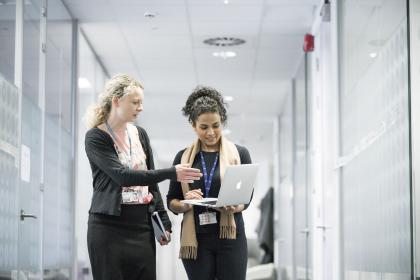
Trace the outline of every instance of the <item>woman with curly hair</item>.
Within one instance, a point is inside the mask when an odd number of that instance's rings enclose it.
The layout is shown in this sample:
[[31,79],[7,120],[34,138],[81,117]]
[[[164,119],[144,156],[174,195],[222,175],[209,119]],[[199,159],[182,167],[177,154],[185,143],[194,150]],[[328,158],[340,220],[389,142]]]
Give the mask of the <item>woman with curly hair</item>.
[[205,197],[218,197],[221,183],[227,165],[246,164],[252,163],[248,150],[244,147],[232,143],[222,135],[222,127],[227,120],[226,107],[221,94],[215,89],[208,87],[197,87],[188,98],[182,110],[184,114],[188,119],[198,137],[189,148],[179,151],[174,160],[174,164],[191,164],[193,168],[202,170],[204,177],[200,180],[190,184],[171,180],[167,201],[168,208],[176,214],[183,213],[183,219],[181,233],[181,241],[180,256],[189,279],[194,280],[198,279],[239,280],[245,279],[247,264],[247,246],[242,211],[246,209],[247,205],[230,206],[216,209],[194,206],[182,203],[182,199],[201,199]]
[[[153,156],[148,136],[144,129],[132,124],[143,109],[143,84],[126,75],[116,75],[106,83],[104,94],[100,96],[98,104],[90,109],[90,128],[85,137],[85,149],[91,166],[93,178],[93,194],[89,216],[87,241],[92,270],[93,278],[99,280],[120,280],[125,279],[152,280],[156,278],[155,243],[150,214],[157,211],[162,220],[168,235],[171,230],[171,224],[167,215],[157,183],[169,178],[184,183],[190,183],[200,178],[201,174],[198,169],[189,168],[187,164],[179,164],[170,168],[154,170]],[[158,242],[162,245],[168,244],[169,240],[162,239]]]

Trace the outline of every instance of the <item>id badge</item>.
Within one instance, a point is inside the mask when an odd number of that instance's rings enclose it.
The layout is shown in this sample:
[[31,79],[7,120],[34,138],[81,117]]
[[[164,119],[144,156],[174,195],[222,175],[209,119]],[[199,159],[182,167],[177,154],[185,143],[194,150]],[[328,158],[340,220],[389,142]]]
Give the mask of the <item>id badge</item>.
[[200,225],[214,224],[217,223],[216,214],[215,212],[206,212],[199,214],[199,219]]
[[122,203],[127,204],[144,204],[143,200],[148,194],[148,186],[138,186],[128,191],[123,191],[122,194]]
[[137,192],[122,192],[122,202],[125,203],[131,203],[138,202],[138,197]]

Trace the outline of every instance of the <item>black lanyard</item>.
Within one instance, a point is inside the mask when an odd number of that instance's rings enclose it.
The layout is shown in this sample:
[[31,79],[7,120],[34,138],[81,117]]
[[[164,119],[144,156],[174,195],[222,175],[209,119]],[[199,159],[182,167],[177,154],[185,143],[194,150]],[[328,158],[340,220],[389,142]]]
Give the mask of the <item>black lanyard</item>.
[[205,197],[208,197],[209,192],[211,187],[211,185],[216,167],[218,160],[218,153],[216,153],[216,157],[213,164],[212,168],[209,175],[207,173],[207,168],[205,162],[203,153],[200,150],[200,154],[203,171],[204,178],[205,192]]

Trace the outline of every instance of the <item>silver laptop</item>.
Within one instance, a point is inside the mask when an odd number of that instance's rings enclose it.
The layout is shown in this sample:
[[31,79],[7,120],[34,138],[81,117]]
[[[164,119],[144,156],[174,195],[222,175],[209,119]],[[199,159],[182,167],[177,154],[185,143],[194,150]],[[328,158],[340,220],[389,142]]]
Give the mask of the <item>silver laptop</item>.
[[242,204],[246,204],[250,202],[254,185],[258,171],[258,164],[243,164],[241,165],[233,165],[227,167],[222,182],[218,198],[204,198],[201,200],[182,200],[181,202],[194,205],[216,208],[218,207],[231,206]]

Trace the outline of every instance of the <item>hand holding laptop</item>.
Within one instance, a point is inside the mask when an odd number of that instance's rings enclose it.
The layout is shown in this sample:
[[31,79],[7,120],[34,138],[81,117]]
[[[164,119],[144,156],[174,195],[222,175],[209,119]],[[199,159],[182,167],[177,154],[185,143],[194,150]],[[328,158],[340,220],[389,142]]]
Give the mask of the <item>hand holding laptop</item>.
[[[201,190],[199,189],[193,189],[186,193],[185,198],[187,200],[202,200],[203,198],[203,194]],[[243,209],[243,204],[239,205],[235,206],[226,206],[217,208],[213,208],[221,213],[223,211],[233,213],[242,211]],[[192,204],[184,203],[184,206],[189,209],[184,209],[187,211],[191,209],[192,208]]]
[[223,212],[231,213],[235,213],[240,212],[244,209],[244,205],[242,204],[234,206],[227,206],[216,208],[215,209],[220,212],[225,211]]
[[185,196],[185,199],[189,200],[192,199],[203,199],[203,194],[201,190],[202,189],[195,189],[188,191]]
[[242,165],[233,165],[226,168],[225,174],[221,184],[220,190],[217,198],[203,198],[201,191],[190,191],[188,198],[186,195],[185,200],[180,200],[184,204],[188,204],[207,207],[224,209],[221,211],[239,211],[241,210],[231,207],[249,203],[251,199],[253,191],[253,185],[254,185],[258,169],[258,164],[244,164]]

